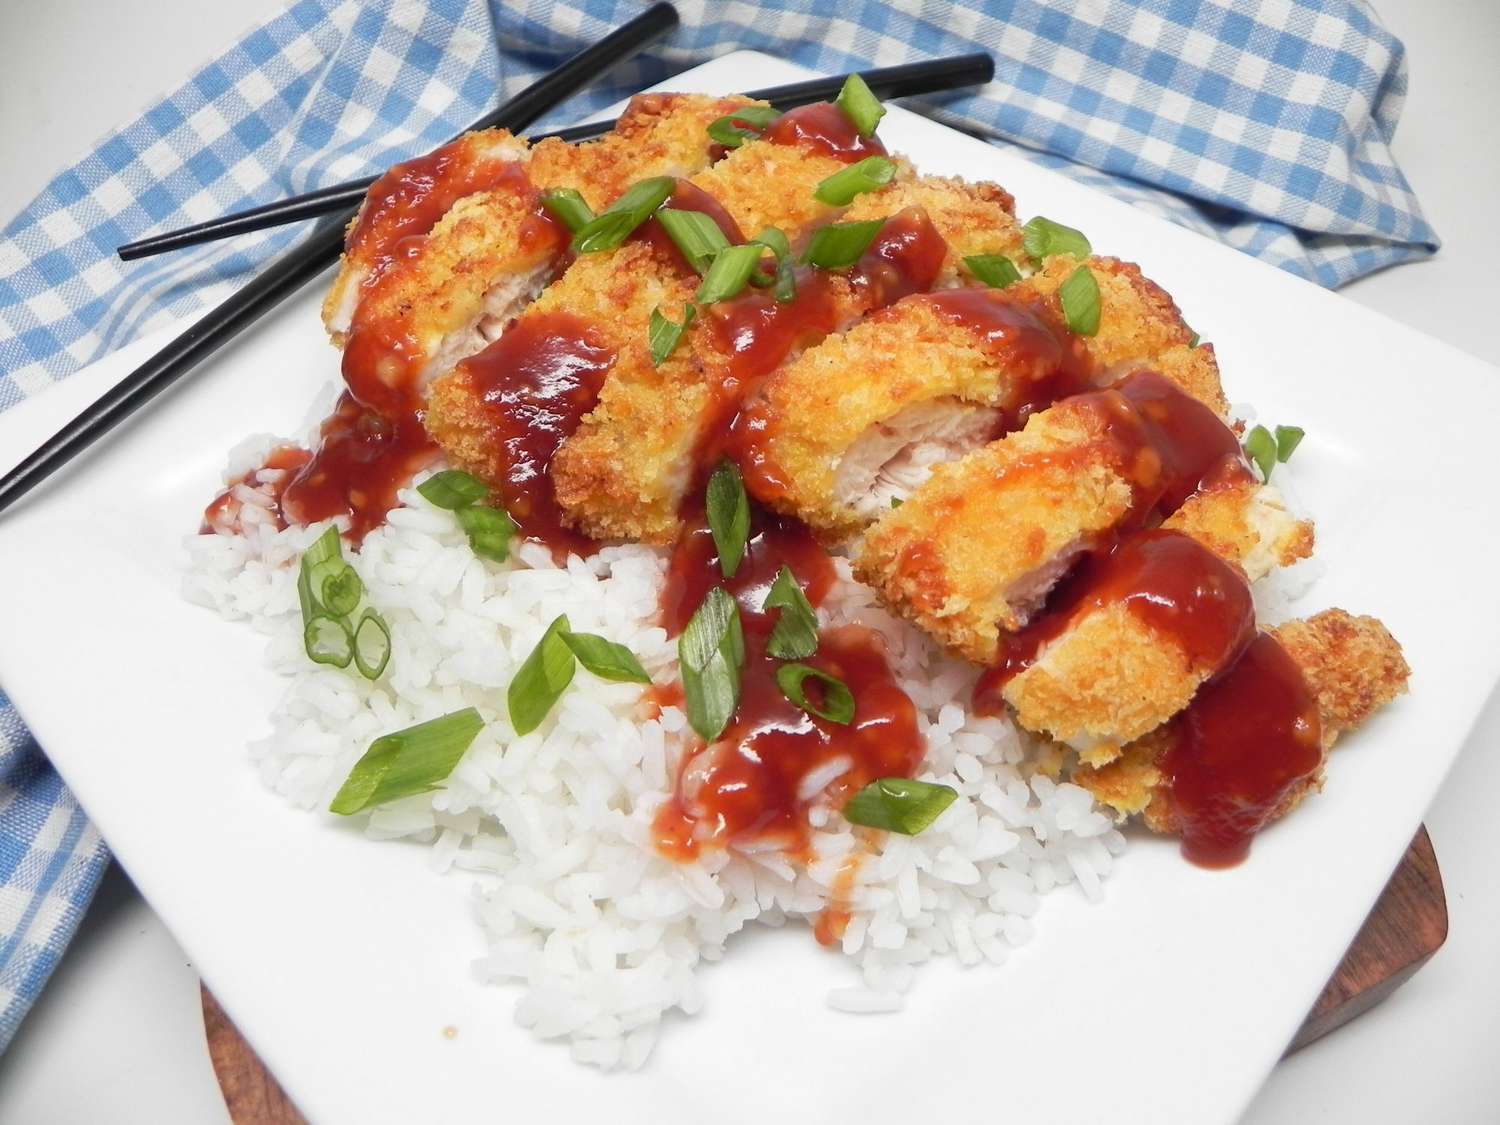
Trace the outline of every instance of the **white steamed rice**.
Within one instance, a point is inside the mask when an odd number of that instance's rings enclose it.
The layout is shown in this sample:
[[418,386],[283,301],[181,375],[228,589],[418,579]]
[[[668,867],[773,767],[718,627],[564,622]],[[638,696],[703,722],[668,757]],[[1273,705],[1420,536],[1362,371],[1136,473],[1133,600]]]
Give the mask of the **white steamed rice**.
[[[544,548],[523,545],[510,565],[476,559],[452,516],[406,489],[387,526],[370,534],[353,562],[394,634],[390,670],[379,683],[308,662],[303,651],[295,581],[297,560],[322,527],[278,529],[247,486],[241,536],[201,535],[188,540],[187,596],[267,634],[269,662],[287,681],[270,736],[250,748],[264,783],[298,807],[321,811],[375,737],[463,707],[476,707],[488,723],[441,790],[381,807],[368,816],[367,836],[425,843],[437,872],[478,873],[477,912],[489,949],[475,967],[483,979],[519,988],[516,1018],[541,1039],[567,1039],[576,1060],[608,1068],[641,1066],[653,1047],[664,1013],[699,1010],[699,965],[721,958],[728,938],[750,922],[814,921],[834,900],[834,880],[859,843],[842,817],[827,809],[813,811],[815,863],[801,870],[775,852],[716,854],[682,866],[654,853],[650,828],[690,737],[684,713],[671,707],[642,722],[639,686],[605,683],[581,671],[541,729],[517,738],[506,720],[505,686],[554,616],[566,610],[573,626],[628,645],[660,683],[675,679],[675,647],[655,619],[664,553],[640,546],[615,547],[557,568]],[[824,623],[860,622],[884,635],[897,676],[918,707],[928,752],[921,778],[953,786],[961,797],[919,837],[882,836],[858,866],[843,950],[857,969],[857,983],[832,988],[827,1002],[850,1013],[898,1010],[918,966],[938,954],[997,965],[1032,936],[1042,895],[1069,884],[1094,901],[1125,840],[1082,788],[1028,775],[1017,730],[1007,721],[967,713],[973,669],[938,653],[924,635],[883,611],[840,561],[841,583],[819,612]],[[242,445],[231,474],[258,463],[270,441]]]

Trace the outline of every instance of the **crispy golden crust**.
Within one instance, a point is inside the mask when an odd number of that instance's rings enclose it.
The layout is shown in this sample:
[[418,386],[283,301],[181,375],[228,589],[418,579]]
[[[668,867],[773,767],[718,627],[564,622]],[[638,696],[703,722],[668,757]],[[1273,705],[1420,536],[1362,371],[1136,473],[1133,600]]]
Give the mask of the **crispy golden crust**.
[[1314,532],[1312,521],[1294,519],[1286,510],[1277,489],[1243,478],[1204,488],[1187,500],[1162,526],[1189,534],[1222,558],[1236,563],[1253,582],[1279,567],[1288,566],[1313,554]]
[[[753,238],[767,227],[776,227],[791,236],[831,219],[837,209],[817,200],[813,194],[818,183],[846,167],[845,163],[828,156],[785,144],[749,143],[727,155],[723,160],[692,177],[692,183],[718,201],[733,216],[746,238]],[[912,174],[909,163],[898,157],[898,177],[906,178]]]
[[712,143],[705,130],[716,119],[745,106],[766,104],[737,96],[717,98],[698,94],[640,94],[631,101],[612,132],[595,141],[573,145],[549,138],[532,147],[528,171],[534,183],[542,190],[567,186],[578,191],[595,211],[604,209],[636,181],[653,176],[690,176],[710,166]]
[[1099,414],[1066,401],[1031,418],[1024,429],[952,463],[935,467],[931,479],[899,507],[886,513],[870,528],[855,562],[855,575],[876,589],[885,603],[954,650],[980,664],[996,659],[1001,628],[1016,629],[1058,571],[1093,534],[1112,528],[1130,508],[1133,489],[1116,468],[1116,455]]
[[906,208],[917,207],[925,211],[947,243],[948,249],[935,289],[957,284],[967,273],[962,259],[977,254],[1003,254],[1013,258],[1020,254],[1024,238],[1014,215],[1014,201],[1011,195],[997,184],[982,181],[971,182],[958,178],[924,176],[894,183],[883,191],[857,197],[839,221],[860,221],[888,217]]
[[[1365,723],[1376,711],[1406,692],[1409,670],[1398,644],[1379,620],[1332,609],[1305,620],[1290,622],[1271,631],[1304,673],[1318,699],[1325,751],[1331,748],[1339,736]],[[1159,763],[1172,744],[1173,728],[1167,726],[1129,745],[1118,759],[1101,767],[1079,766],[1071,778],[1121,818],[1142,813],[1145,824],[1155,832],[1176,833],[1181,826]],[[1285,794],[1272,819],[1286,814],[1309,794],[1322,787],[1321,769]]]
[[[376,229],[360,230],[360,221],[373,204],[368,195],[348,227],[347,237],[349,241],[341,258],[339,270],[322,306],[324,324],[336,346],[342,347],[345,335],[373,266],[384,256],[377,242],[381,233]],[[449,179],[454,182],[479,175],[480,170],[491,169],[498,175],[506,166],[526,160],[526,142],[501,128],[467,134],[442,148],[450,154],[446,167]]]
[[[691,298],[698,279],[686,277],[661,251],[643,242],[628,242],[615,251],[582,256],[524,312],[523,320],[563,310],[587,322],[593,329],[599,345],[614,350],[615,358],[608,380],[634,386],[658,377],[652,367],[646,326],[653,308],[679,308]],[[430,387],[426,427],[456,466],[494,484],[500,478],[505,462],[492,436],[489,411],[467,365],[461,364]],[[656,456],[648,432],[638,432],[641,442],[631,455],[647,460]],[[672,466],[653,461],[653,471],[665,474]]]

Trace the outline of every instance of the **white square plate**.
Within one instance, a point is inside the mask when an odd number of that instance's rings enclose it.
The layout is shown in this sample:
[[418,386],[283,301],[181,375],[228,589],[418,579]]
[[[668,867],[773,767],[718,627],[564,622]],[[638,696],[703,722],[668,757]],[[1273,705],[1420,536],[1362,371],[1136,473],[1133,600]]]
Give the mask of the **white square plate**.
[[[564,1049],[536,1043],[509,1018],[515,994],[475,983],[467,964],[483,951],[465,877],[433,878],[421,849],[369,843],[347,825],[292,810],[260,785],[242,747],[263,732],[279,688],[260,660],[260,638],[180,599],[181,537],[193,530],[231,445],[251,431],[292,432],[317,388],[338,374],[317,318],[318,285],[265,321],[182,388],[0,519],[0,680],[154,908],[164,917],[229,1013],[314,1122],[519,1120],[697,1125],[704,1119],[887,1123],[942,1120],[1224,1122],[1238,1115],[1283,1049],[1382,887],[1500,673],[1500,586],[1483,576],[1500,554],[1500,469],[1490,451],[1500,407],[1500,372],[1334,295],[974,139],[897,109],[883,123],[882,136],[926,172],[998,180],[1015,193],[1022,216],[1043,213],[1086,230],[1100,251],[1134,260],[1176,296],[1190,322],[1217,346],[1230,396],[1309,433],[1298,454],[1300,490],[1316,516],[1326,575],[1307,602],[1380,615],[1404,645],[1414,671],[1410,694],[1335,753],[1326,791],[1257,841],[1250,861],[1226,873],[1186,865],[1173,842],[1134,838],[1097,907],[1068,891],[1047,899],[1036,939],[1001,969],[925,968],[903,1014],[856,1017],[829,1011],[823,996],[848,971],[799,929],[748,933],[703,978],[707,1010],[693,1021],[673,1020],[642,1073],[606,1076],[575,1066]],[[0,417],[1,470],[165,340],[157,333]],[[670,88],[725,92],[803,78],[807,72],[766,56],[739,52],[678,77]]]

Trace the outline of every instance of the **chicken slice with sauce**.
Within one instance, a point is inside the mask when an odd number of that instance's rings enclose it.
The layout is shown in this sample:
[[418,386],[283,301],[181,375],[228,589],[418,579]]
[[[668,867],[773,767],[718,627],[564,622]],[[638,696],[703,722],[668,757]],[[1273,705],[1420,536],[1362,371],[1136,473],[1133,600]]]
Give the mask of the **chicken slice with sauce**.
[[[691,356],[689,364],[671,361],[643,379],[610,378],[597,407],[562,449],[555,468],[559,496],[575,522],[593,536],[667,542],[677,534],[683,500],[701,463],[715,458],[742,399],[765,375],[826,338],[845,331],[867,313],[913,290],[957,285],[963,256],[980,252],[1016,252],[1022,240],[1010,196],[995,185],[927,177],[897,180],[884,189],[859,196],[837,221],[888,220],[874,244],[852,273],[801,270],[797,298],[780,306],[766,290],[751,290],[730,301],[708,307],[679,352]],[[811,186],[781,174],[768,181],[758,198],[788,196],[778,207],[806,206]],[[696,180],[725,202],[733,196],[727,160]],[[803,230],[830,213],[797,215]],[[771,221],[763,208],[756,224],[741,224],[748,234]],[[780,159],[772,146],[755,145],[740,151],[763,150],[767,159]]]
[[746,482],[759,501],[803,520],[835,540],[854,533],[921,486],[937,464],[953,461],[1022,423],[1055,400],[1112,383],[1120,373],[1144,367],[1159,371],[1222,416],[1227,408],[1212,347],[1189,347],[1191,335],[1171,299],[1132,264],[1099,257],[1087,261],[1101,289],[1101,323],[1094,337],[1071,334],[1055,294],[1057,284],[1078,266],[1068,258],[1052,260],[1041,272],[1004,290],[978,288],[909,297],[802,355],[767,379],[744,417]]
[[1176,834],[1195,829],[1246,834],[1289,812],[1322,785],[1325,757],[1340,736],[1364,724],[1374,713],[1406,692],[1409,670],[1398,643],[1380,621],[1335,609],[1276,627],[1268,633],[1303,676],[1316,708],[1318,735],[1309,753],[1277,752],[1272,737],[1249,738],[1242,754],[1215,753],[1224,774],[1218,787],[1231,804],[1223,810],[1195,808],[1193,791],[1176,783],[1179,775],[1190,779],[1194,769],[1210,768],[1193,754],[1195,733],[1212,726],[1194,711],[1213,701],[1196,702],[1184,717],[1127,746],[1117,759],[1099,767],[1079,766],[1070,778],[1122,819],[1137,815],[1154,832]]
[[[645,480],[662,491],[685,490],[690,473],[674,442],[678,412],[709,397],[704,370],[691,346],[681,346],[658,367],[652,361],[648,330],[654,309],[678,321],[701,280],[654,219],[614,251],[582,255],[491,345],[431,386],[425,426],[454,464],[497,487],[509,512],[529,531],[575,547],[585,542],[563,529],[557,499],[570,509],[577,494],[608,488],[613,480]],[[799,224],[824,219],[834,210],[812,198],[817,184],[846,165],[842,160],[808,147],[753,142],[731,152],[718,165],[682,182],[667,206],[703,211],[716,218],[732,242],[772,224],[795,234]],[[588,456],[575,457],[572,469],[563,468],[583,416],[607,419],[622,432],[622,445],[600,469],[607,482],[592,489]],[[622,515],[581,524],[592,537],[668,538],[675,527],[675,509],[655,523],[634,498]],[[524,438],[510,433],[518,417],[540,433],[548,448],[517,455]]]

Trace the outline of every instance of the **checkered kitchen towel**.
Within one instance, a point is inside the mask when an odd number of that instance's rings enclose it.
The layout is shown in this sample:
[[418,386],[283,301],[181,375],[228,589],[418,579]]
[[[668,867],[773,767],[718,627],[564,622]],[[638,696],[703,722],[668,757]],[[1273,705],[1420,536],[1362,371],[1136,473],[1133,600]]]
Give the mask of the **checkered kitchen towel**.
[[[668,42],[613,73],[551,120],[559,125],[696,63],[738,48],[760,49],[828,73],[984,48],[997,59],[997,80],[986,88],[926,99],[948,119],[1299,275],[1332,287],[1378,268],[1430,255],[1438,245],[1389,149],[1407,85],[1402,47],[1357,0],[894,0],[776,0],[770,3],[678,0],[684,24]],[[301,232],[279,231],[122,266],[113,247],[138,236],[369,172],[437,143],[642,7],[622,0],[386,0],[297,0],[58,176],[0,236],[0,410],[142,333],[218,298]],[[105,850],[0,694],[0,1043],[3,1047],[64,946],[105,862]]]

